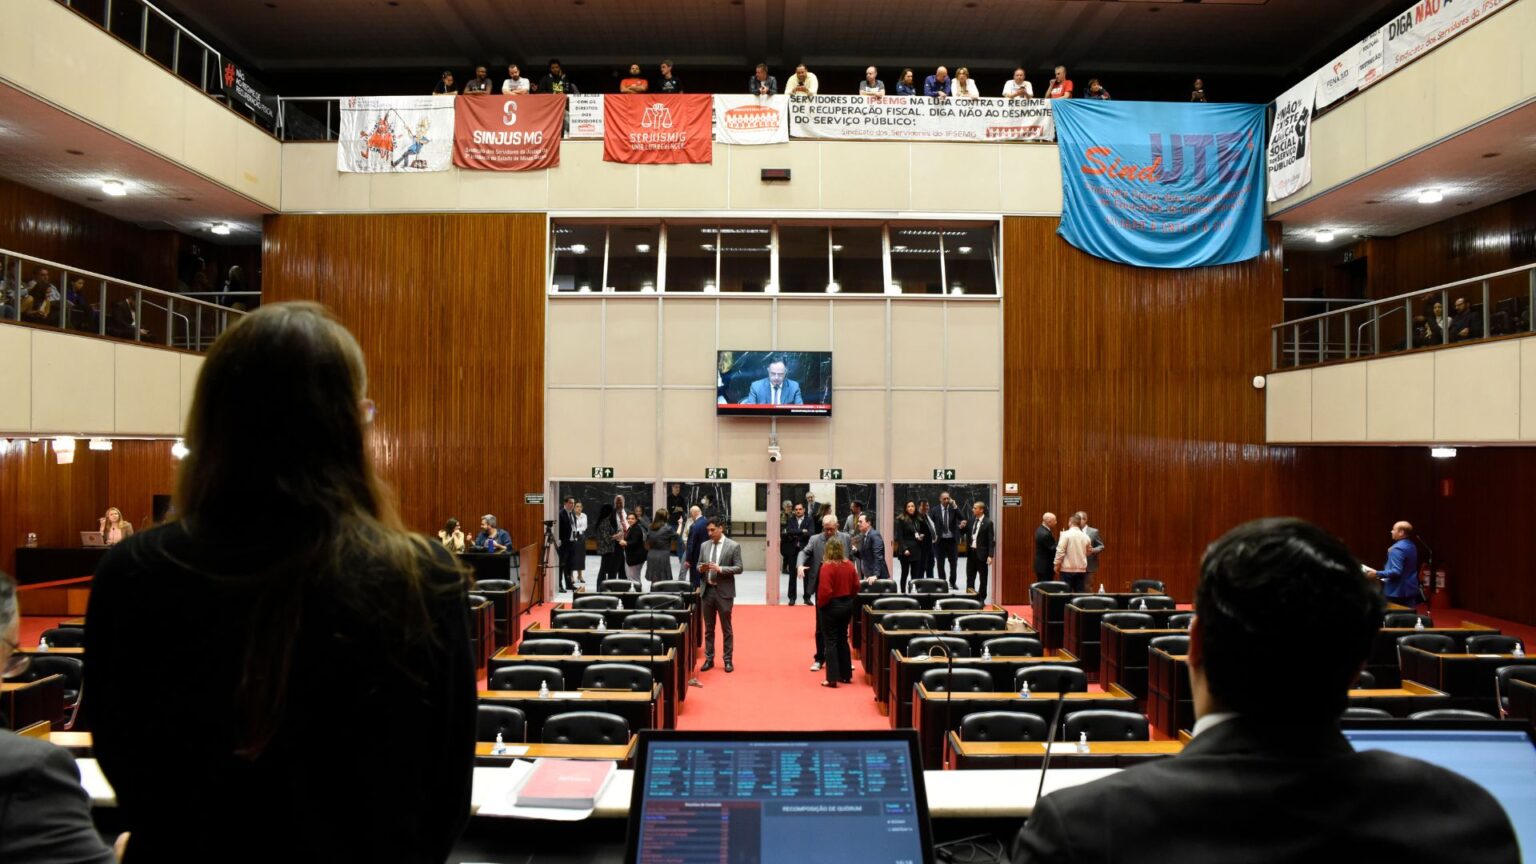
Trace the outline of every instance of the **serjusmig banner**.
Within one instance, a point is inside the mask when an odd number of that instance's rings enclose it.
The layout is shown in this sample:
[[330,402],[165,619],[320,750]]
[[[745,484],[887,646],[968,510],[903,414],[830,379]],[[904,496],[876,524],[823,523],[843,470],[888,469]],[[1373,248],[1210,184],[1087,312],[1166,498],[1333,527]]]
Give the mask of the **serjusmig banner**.
[[1053,105],[1060,158],[1064,201],[1059,234],[1069,243],[1096,256],[1136,267],[1181,268],[1224,264],[1255,258],[1262,250],[1265,105],[1057,100]]

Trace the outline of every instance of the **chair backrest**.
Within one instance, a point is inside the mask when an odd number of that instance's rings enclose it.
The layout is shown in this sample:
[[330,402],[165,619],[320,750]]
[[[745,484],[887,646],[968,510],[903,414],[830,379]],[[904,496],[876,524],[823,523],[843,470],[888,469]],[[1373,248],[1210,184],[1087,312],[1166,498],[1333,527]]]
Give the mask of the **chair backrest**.
[[1392,715],[1384,709],[1367,707],[1348,707],[1343,712],[1342,719],[1368,720],[1375,720],[1392,719]]
[[1045,719],[1035,714],[1013,711],[988,711],[968,714],[960,721],[959,736],[964,741],[1044,741],[1047,736],[1048,723]]
[[1425,634],[1411,634],[1398,637],[1397,644],[1401,647],[1411,647],[1437,654],[1453,653],[1457,650],[1456,641],[1448,635],[1427,633]]
[[1040,581],[1033,584],[1032,588],[1040,591],[1044,593],[1067,593],[1071,590],[1069,583],[1062,581]]
[[984,647],[995,657],[1036,657],[1043,656],[1043,647],[1039,639],[1019,636],[990,638],[983,643]]
[[1122,629],[1152,629],[1155,625],[1155,619],[1150,615],[1138,612],[1111,612],[1102,616],[1100,624],[1112,624]]
[[1182,612],[1170,616],[1166,619],[1165,626],[1168,629],[1189,629],[1194,618],[1194,612]]
[[887,629],[935,629],[935,620],[933,615],[923,612],[898,612],[882,616],[879,623],[884,625]]
[[1080,740],[1080,736],[1085,732],[1089,741],[1149,741],[1149,723],[1144,715],[1127,711],[1100,709],[1076,711],[1067,717],[1064,724],[1063,737],[1066,742],[1071,743]]
[[505,743],[520,743],[526,740],[526,716],[522,710],[514,707],[482,703],[477,706],[476,733],[476,741],[494,742],[499,733]]
[[602,582],[598,587],[599,592],[606,593],[631,593],[640,591],[640,586],[636,581],[625,579],[610,579]]
[[636,608],[644,610],[661,609],[683,609],[686,605],[682,597],[675,593],[648,593],[638,597],[636,601]]
[[1072,597],[1069,601],[1069,604],[1085,610],[1095,610],[1116,609],[1119,605],[1116,598],[1089,594]]
[[875,579],[864,586],[861,590],[868,593],[883,593],[890,594],[897,593],[898,587],[896,580],[890,579]]
[[1162,580],[1152,579],[1137,579],[1132,582],[1131,589],[1131,593],[1142,593],[1165,594],[1166,590],[1165,584]]
[[1087,677],[1084,671],[1075,667],[1055,665],[1041,665],[1020,668],[1015,674],[1015,689],[1021,688],[1023,683],[1027,681],[1032,691],[1051,692],[1087,692]]
[[1391,612],[1384,615],[1383,628],[1411,628],[1416,627],[1416,622],[1421,621],[1426,628],[1434,626],[1432,617],[1426,614],[1420,614],[1413,612]]
[[480,606],[489,602],[489,600],[485,595],[474,593],[468,593],[466,597],[469,607],[474,608]]
[[1165,595],[1153,594],[1144,594],[1128,600],[1126,608],[1134,611],[1145,610],[1166,610],[1178,608],[1175,600]]
[[680,624],[678,617],[663,611],[646,611],[648,612],[633,613],[626,617],[623,623],[623,629],[632,630],[669,630],[678,628]]
[[961,638],[945,636],[923,636],[910,639],[905,652],[908,657],[919,656],[923,654],[933,655],[936,646],[940,646],[949,652],[949,658],[972,657],[969,643]]
[[920,579],[913,579],[910,585],[912,593],[928,594],[935,593],[946,593],[949,589],[948,583],[942,579],[934,579],[922,578]]
[[517,584],[510,580],[496,579],[480,579],[475,581],[473,589],[478,592],[499,592],[510,591],[517,587]]
[[685,580],[659,580],[652,582],[650,590],[654,593],[690,593],[693,589],[691,583]]
[[955,668],[953,669],[934,669],[924,672],[921,678],[921,683],[929,692],[992,692],[996,686],[991,675],[984,670],[967,668]]
[[64,691],[77,696],[83,680],[84,664],[78,657],[60,655],[34,654],[28,668],[21,681],[35,681],[56,674],[64,678]]
[[1363,669],[1358,673],[1358,677],[1354,685],[1353,689],[1374,689],[1376,685],[1376,679],[1373,673],[1368,670]]
[[910,597],[895,596],[891,597],[883,597],[875,599],[872,604],[872,609],[886,611],[921,610],[921,604],[917,599]]
[[1497,719],[1492,715],[1485,712],[1465,709],[1436,709],[1411,713],[1407,719],[1414,720],[1486,720]]
[[1160,649],[1171,655],[1187,655],[1189,648],[1189,637],[1181,635],[1168,635],[1152,638],[1148,644],[1149,648]]
[[40,641],[44,641],[51,647],[83,647],[85,631],[80,628],[55,627],[43,631],[40,637]]
[[520,664],[501,668],[492,673],[488,683],[488,690],[538,691],[542,682],[551,690],[564,690],[564,676],[559,668],[530,664]]
[[1005,616],[999,613],[982,613],[957,616],[953,623],[958,625],[961,630],[970,631],[994,631],[1007,629],[1007,621]]
[[601,612],[589,611],[559,611],[551,613],[551,629],[597,629],[604,624],[605,617]]
[[597,745],[612,745],[628,743],[630,735],[628,720],[610,713],[589,711],[578,711],[553,715],[544,722],[541,733],[542,743]]
[[1508,695],[1511,680],[1520,680],[1536,684],[1536,664],[1502,666],[1498,668],[1495,675],[1496,693],[1501,710],[1508,708]]
[[637,692],[649,692],[654,684],[654,676],[651,670],[635,664],[619,663],[594,663],[586,668],[581,679],[581,688],[589,688],[626,690]]
[[666,647],[661,637],[648,633],[632,633],[624,632],[605,635],[599,645],[599,653],[606,656],[619,655],[643,656],[650,655],[661,655],[665,653]]
[[622,608],[622,598],[612,595],[595,594],[593,595],[582,595],[575,598],[572,603],[573,608],[579,610],[605,610]]
[[1503,654],[1512,653],[1521,643],[1517,637],[1499,634],[1482,634],[1467,637],[1464,642],[1466,654]]
[[579,649],[579,643],[573,640],[553,638],[541,638],[537,639],[525,639],[520,642],[517,650],[520,655],[551,656],[568,656],[575,655]]
[[935,608],[941,610],[979,610],[984,608],[984,604],[980,601],[972,598],[958,597],[941,598],[935,602]]

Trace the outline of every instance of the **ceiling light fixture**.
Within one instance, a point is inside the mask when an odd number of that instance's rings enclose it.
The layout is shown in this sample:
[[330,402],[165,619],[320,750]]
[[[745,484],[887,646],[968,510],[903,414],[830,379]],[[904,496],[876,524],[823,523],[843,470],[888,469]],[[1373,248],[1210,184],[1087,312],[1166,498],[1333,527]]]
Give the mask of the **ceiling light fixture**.
[[1315,234],[1315,240],[1319,243],[1330,243],[1336,238],[1332,231],[1325,229],[1320,229]]
[[645,243],[635,244],[635,250],[639,253],[645,254],[651,252],[651,245]]
[[571,253],[578,255],[585,255],[589,248],[584,244],[578,244],[573,244],[569,247]]
[[1457,454],[1456,448],[1448,447],[1431,447],[1431,454],[1432,458],[1440,459],[1455,458]]
[[971,253],[973,247],[967,246],[959,246],[957,250],[962,255]]
[[101,185],[101,191],[108,196],[117,197],[121,197],[127,194],[126,184],[118,180],[104,180]]
[[1429,188],[1421,191],[1418,196],[1418,203],[1423,204],[1434,204],[1443,201],[1443,195],[1440,189],[1436,188]]
[[221,236],[228,236],[232,232],[230,227],[227,223],[219,222],[215,222],[210,228],[211,233]]

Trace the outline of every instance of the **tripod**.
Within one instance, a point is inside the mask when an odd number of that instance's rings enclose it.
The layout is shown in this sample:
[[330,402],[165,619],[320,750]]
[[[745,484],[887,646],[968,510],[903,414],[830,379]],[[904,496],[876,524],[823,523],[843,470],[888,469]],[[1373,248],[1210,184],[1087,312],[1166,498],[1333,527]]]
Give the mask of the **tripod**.
[[544,533],[540,548],[538,566],[535,576],[535,583],[532,587],[532,597],[536,599],[534,605],[538,605],[544,602],[544,594],[546,575],[549,569],[560,567],[560,558],[554,533],[554,520],[544,521]]

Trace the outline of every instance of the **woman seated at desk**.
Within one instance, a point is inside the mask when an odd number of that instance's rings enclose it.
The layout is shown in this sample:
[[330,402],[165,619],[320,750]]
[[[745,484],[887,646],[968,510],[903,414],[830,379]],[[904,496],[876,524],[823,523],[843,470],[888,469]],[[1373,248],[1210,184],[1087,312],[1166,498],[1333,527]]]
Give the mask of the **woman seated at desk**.
[[466,547],[466,537],[457,518],[448,518],[444,528],[438,532],[437,536],[444,547],[456,554],[462,554]]
[[134,531],[133,525],[123,518],[120,510],[115,507],[109,507],[104,516],[99,518],[99,530],[106,545],[111,546],[132,535]]
[[503,529],[499,529],[497,520],[494,515],[488,514],[482,517],[481,526],[481,531],[477,534],[473,544],[473,551],[498,553],[507,551],[510,547],[511,539],[509,533]]

